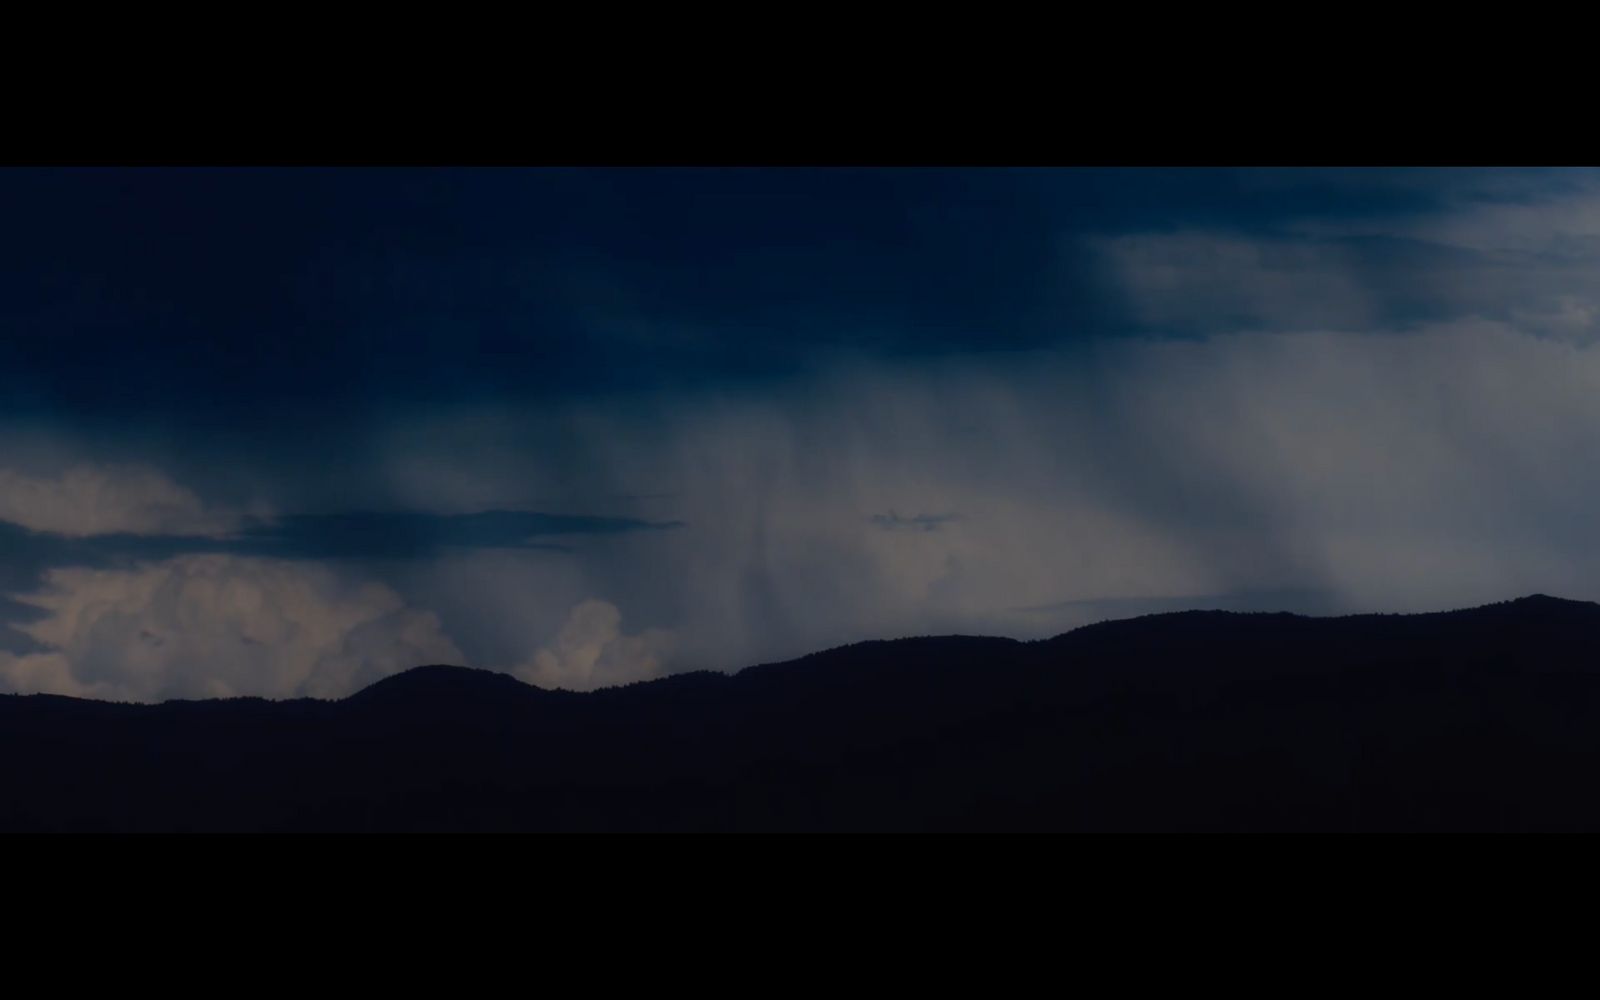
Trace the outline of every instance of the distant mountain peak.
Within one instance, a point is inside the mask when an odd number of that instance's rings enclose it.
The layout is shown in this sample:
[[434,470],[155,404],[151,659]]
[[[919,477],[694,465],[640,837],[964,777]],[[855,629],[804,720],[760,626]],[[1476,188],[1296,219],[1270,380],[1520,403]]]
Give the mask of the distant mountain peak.
[[1593,602],[1556,597],[1542,593],[1536,593],[1471,610],[1507,609],[1526,612],[1561,611],[1565,612],[1588,611],[1600,611],[1600,605]]
[[403,701],[411,702],[476,700],[486,698],[526,697],[543,691],[506,674],[490,670],[450,665],[429,665],[413,668],[377,681],[345,700],[365,703]]

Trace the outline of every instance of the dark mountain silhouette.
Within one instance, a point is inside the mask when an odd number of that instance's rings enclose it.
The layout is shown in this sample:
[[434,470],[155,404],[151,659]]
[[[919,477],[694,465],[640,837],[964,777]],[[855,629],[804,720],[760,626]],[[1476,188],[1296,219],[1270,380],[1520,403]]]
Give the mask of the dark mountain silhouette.
[[339,702],[244,699],[128,705],[46,696],[0,696],[0,829],[119,831],[260,830],[685,830],[1600,830],[1600,605],[1539,596],[1441,614],[1329,617],[1194,611],[1107,622],[1038,642],[957,636],[866,642],[730,674],[693,673],[586,694],[541,690],[494,672],[432,665],[391,677]]
[[506,702],[520,704],[555,694],[524,683],[507,674],[456,666],[434,665],[420,667],[380,680],[347,699],[347,703],[365,706],[380,705],[397,707],[431,705],[459,710],[463,707],[494,706]]

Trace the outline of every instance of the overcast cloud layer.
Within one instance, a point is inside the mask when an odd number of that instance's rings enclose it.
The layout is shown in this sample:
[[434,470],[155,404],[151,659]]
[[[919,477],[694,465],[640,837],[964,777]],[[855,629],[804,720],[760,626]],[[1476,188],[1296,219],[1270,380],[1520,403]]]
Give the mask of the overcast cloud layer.
[[[91,351],[119,358],[126,342],[83,332],[120,292],[63,289],[90,250],[63,251],[55,301],[16,294],[1,317],[12,358],[0,449],[0,689],[137,700],[240,695],[338,697],[407,666],[446,661],[500,669],[542,686],[588,689],[697,668],[729,669],[864,638],[956,631],[1040,637],[1105,617],[1196,606],[1324,612],[1432,610],[1540,592],[1600,600],[1594,510],[1600,491],[1600,184],[1581,172],[1106,173],[1007,172],[916,178],[889,172],[843,181],[741,175],[610,182],[643,216],[530,216],[474,258],[436,234],[415,301],[462,300],[493,312],[499,354],[469,311],[447,355],[448,320],[434,333],[351,306],[348,289],[370,288],[371,254],[300,259],[323,281],[299,287],[312,312],[353,384],[343,394],[319,372],[297,380],[268,358],[244,374],[176,334],[149,334],[194,402],[152,404],[138,385],[71,408],[70,376],[109,386]],[[415,192],[341,229],[347,250],[384,225],[403,233],[419,199],[470,227],[487,217],[453,173],[433,202]],[[265,336],[209,293],[196,296],[220,342]],[[165,175],[128,182],[222,203],[226,180]],[[384,360],[399,346],[431,359],[433,392],[407,394],[418,373]],[[550,287],[588,290],[559,301],[571,327],[552,321]],[[80,336],[77,362],[39,338]],[[532,191],[600,183],[566,174]],[[980,234],[994,255],[958,250]],[[738,226],[739,204],[767,227]],[[875,235],[880,265],[859,247]]]

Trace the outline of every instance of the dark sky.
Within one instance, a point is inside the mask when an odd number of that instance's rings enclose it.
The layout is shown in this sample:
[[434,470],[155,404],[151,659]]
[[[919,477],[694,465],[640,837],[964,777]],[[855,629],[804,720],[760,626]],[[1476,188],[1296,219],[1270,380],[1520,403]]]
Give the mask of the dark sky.
[[1533,591],[1600,597],[1589,559],[1600,404],[1600,357],[1592,348],[1600,300],[1600,177],[1577,170],[824,169],[349,169],[0,171],[0,687],[143,699],[232,693],[337,695],[393,670],[439,660],[510,670],[538,684],[586,687],[694,667],[728,668],[861,638],[944,630],[1045,636],[1097,617],[1192,605],[1320,611],[1433,608]]

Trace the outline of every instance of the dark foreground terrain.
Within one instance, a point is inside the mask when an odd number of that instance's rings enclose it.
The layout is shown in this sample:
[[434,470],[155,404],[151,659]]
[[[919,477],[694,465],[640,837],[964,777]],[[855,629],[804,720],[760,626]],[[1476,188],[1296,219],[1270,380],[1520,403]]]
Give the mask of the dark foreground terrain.
[[504,675],[452,667],[424,667],[390,678],[340,702],[239,700],[123,705],[48,696],[0,696],[0,830],[156,831],[663,830],[1600,830],[1600,605],[1533,597],[1483,608],[1431,615],[1328,618],[1196,611],[1105,623],[1035,643],[953,636],[864,643],[731,675],[696,673],[586,695],[539,690]]

